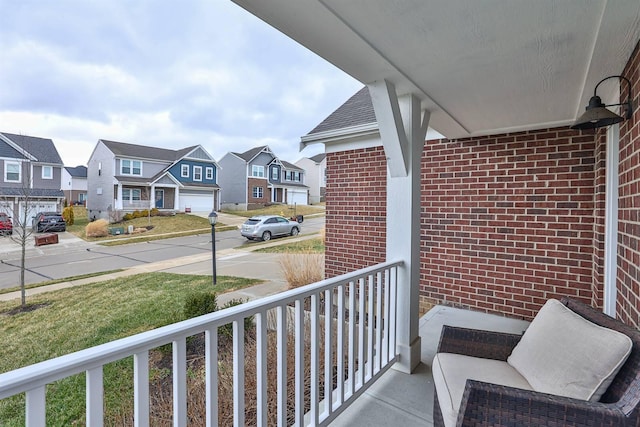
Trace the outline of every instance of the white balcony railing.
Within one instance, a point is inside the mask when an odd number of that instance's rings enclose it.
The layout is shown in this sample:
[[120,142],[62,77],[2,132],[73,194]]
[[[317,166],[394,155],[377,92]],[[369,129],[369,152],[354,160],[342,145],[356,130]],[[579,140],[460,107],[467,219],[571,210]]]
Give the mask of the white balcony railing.
[[[254,317],[256,339],[256,425],[267,426],[267,370],[277,369],[277,425],[326,425],[347,407],[396,361],[396,310],[397,270],[403,262],[385,263],[331,279],[153,330],[15,370],[0,375],[0,399],[26,392],[25,416],[27,426],[44,426],[46,422],[46,385],[75,374],[86,373],[86,425],[101,426],[103,422],[103,366],[133,355],[134,422],[136,426],[148,426],[150,421],[149,351],[166,344],[172,344],[173,426],[187,426],[187,337],[205,333],[206,426],[217,426],[218,419],[218,328],[229,323],[233,324],[233,419],[236,426],[245,426],[245,319]],[[277,350],[275,367],[267,364],[267,336],[276,333]],[[287,378],[287,351],[295,351],[294,378]],[[292,403],[287,388],[293,380],[295,397]]]

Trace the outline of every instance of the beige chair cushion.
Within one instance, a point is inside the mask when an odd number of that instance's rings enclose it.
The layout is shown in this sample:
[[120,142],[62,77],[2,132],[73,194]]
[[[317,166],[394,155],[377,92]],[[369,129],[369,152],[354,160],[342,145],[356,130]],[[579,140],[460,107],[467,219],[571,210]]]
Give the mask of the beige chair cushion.
[[531,385],[536,391],[585,400],[598,401],[630,354],[632,347],[632,340],[622,333],[599,326],[583,318],[555,299],[551,299],[541,309],[508,359],[508,363],[516,369]]
[[433,377],[440,407],[446,427],[451,427],[455,426],[461,402],[467,379],[470,379],[528,390],[532,390],[531,385],[512,367],[503,361],[484,359],[449,353],[438,353],[435,357],[432,366]]

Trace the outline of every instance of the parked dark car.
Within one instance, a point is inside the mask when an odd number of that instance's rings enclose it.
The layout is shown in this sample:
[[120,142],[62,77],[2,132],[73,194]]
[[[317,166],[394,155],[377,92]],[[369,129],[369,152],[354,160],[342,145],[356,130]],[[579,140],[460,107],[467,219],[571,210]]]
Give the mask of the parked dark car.
[[60,213],[52,212],[41,212],[34,217],[32,226],[34,230],[40,233],[45,232],[50,232],[55,231],[62,232],[66,231],[66,223],[64,219]]
[[0,234],[5,235],[11,235],[13,231],[13,225],[11,219],[7,214],[3,213],[0,212]]
[[300,230],[300,226],[298,222],[292,221],[280,216],[274,215],[262,215],[249,218],[241,227],[241,235],[250,240],[259,240],[268,241],[272,237],[285,235],[296,236]]

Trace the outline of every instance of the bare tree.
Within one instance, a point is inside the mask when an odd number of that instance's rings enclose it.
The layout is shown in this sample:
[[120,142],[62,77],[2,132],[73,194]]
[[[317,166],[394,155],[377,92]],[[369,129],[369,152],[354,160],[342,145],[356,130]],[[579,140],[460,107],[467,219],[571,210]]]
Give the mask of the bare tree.
[[32,202],[36,195],[34,190],[31,185],[32,181],[32,167],[30,159],[25,160],[21,162],[21,181],[19,186],[4,189],[3,193],[6,193],[0,198],[5,202],[15,202],[18,208],[14,207],[14,212],[17,211],[17,216],[12,219],[14,231],[10,238],[21,246],[20,265],[20,277],[19,282],[21,294],[21,306],[23,309],[26,305],[25,271],[26,269],[26,248],[33,231],[28,222],[31,212],[34,208]]

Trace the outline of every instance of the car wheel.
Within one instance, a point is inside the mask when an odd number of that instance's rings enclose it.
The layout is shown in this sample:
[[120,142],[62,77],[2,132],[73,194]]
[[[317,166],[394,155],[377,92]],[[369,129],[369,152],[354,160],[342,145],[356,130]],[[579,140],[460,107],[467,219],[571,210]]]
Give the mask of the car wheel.
[[291,230],[291,231],[290,235],[293,236],[297,236],[299,233],[299,229],[297,227],[293,227]]
[[267,241],[271,240],[271,233],[269,231],[265,231],[262,235],[262,239],[263,241]]

